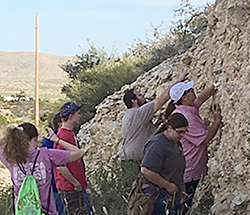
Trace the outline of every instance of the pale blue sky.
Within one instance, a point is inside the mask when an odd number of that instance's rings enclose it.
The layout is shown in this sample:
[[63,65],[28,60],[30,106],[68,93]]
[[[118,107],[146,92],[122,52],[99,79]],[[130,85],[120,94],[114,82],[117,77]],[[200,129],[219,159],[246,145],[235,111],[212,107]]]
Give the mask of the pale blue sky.
[[[0,0],[0,26],[1,30],[0,37],[0,51],[34,51],[35,47],[35,18],[36,12],[39,16],[39,44],[40,51],[60,55],[74,55],[86,52],[89,47],[87,40],[88,37],[98,47],[104,47],[109,53],[114,45],[119,53],[125,52],[135,39],[140,39],[144,40],[146,35],[152,36],[153,26],[158,26],[163,20],[165,29],[170,26],[170,21],[174,19],[174,10],[180,7],[181,0],[72,0]],[[209,2],[213,2],[213,0],[190,0],[191,4],[197,6],[201,6]]]

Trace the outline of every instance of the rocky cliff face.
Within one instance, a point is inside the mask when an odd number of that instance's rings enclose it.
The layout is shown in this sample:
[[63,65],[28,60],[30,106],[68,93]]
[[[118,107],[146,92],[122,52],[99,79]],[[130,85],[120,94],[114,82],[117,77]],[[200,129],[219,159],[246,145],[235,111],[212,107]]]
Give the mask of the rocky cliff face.
[[[218,133],[209,146],[209,160],[208,164],[209,168],[208,176],[204,178],[198,189],[196,199],[193,210],[191,214],[250,214],[250,167],[249,163],[250,153],[249,141],[250,113],[249,107],[250,97],[250,61],[249,57],[250,47],[250,0],[218,0],[210,10],[208,20],[208,28],[206,32],[197,39],[196,43],[192,48],[182,55],[164,62],[152,70],[141,76],[133,84],[124,86],[121,90],[106,98],[97,108],[97,112],[94,118],[89,122],[83,125],[78,135],[82,143],[86,144],[89,149],[88,153],[85,158],[89,172],[94,171],[100,159],[109,164],[117,155],[118,148],[121,141],[121,122],[125,109],[122,99],[124,92],[129,88],[136,86],[141,86],[146,93],[146,98],[151,100],[161,93],[166,87],[173,83],[182,72],[186,71],[190,73],[190,78],[195,81],[196,94],[216,81],[220,83],[220,87],[214,99],[221,105],[223,118],[223,123]],[[209,99],[203,106],[200,112],[203,118],[211,121],[212,117],[209,107],[213,99]]]

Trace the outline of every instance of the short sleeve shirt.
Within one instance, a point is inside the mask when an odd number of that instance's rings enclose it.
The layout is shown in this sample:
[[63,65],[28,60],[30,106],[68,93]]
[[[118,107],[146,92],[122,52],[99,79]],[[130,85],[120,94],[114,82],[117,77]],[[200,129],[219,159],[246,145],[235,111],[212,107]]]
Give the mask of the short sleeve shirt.
[[[85,173],[84,163],[82,159],[80,159],[72,163],[67,164],[67,166],[66,166],[70,172],[81,184],[83,188],[87,187],[87,183]],[[57,134],[57,136],[61,139],[78,147],[78,143],[76,137],[74,133],[74,131],[64,128],[60,128]],[[55,170],[55,176],[57,187],[58,189],[68,191],[73,190],[75,189],[73,185],[56,169]],[[58,144],[58,143],[54,143],[54,148],[62,150],[66,150],[62,147]]]
[[127,109],[123,118],[122,123],[122,129],[123,145],[119,153],[122,160],[140,160],[142,159],[144,147],[149,139],[150,139],[155,132],[157,128],[152,122],[152,119],[154,115],[154,102],[152,101],[138,108],[133,108]]
[[199,179],[203,176],[207,174],[207,165],[206,167],[208,157],[207,156],[207,149],[205,144],[203,144],[208,132],[207,127],[205,123],[202,119],[199,114],[199,107],[197,99],[196,99],[193,106],[180,105],[176,105],[176,108],[173,113],[179,113],[183,114],[186,118],[188,122],[188,130],[180,141],[182,145],[186,161],[186,166],[184,175],[184,179],[185,183],[187,182],[194,181]]
[[[183,188],[183,177],[185,165],[185,159],[182,151],[181,144],[179,148],[178,147],[179,152],[176,151],[174,143],[167,138],[164,133],[160,133],[156,135],[146,144],[144,154],[142,161],[142,167],[146,167],[146,168],[159,174],[164,178],[169,181],[175,184],[181,191]],[[143,183],[150,184],[156,186],[144,177],[143,179]]]
[[[52,191],[49,197],[49,189],[51,189],[51,178],[52,176],[51,171],[53,167],[60,166],[65,166],[69,159],[69,155],[70,155],[69,151],[65,151],[52,149],[48,149],[44,147],[45,148],[41,148],[40,153],[37,159],[33,175],[36,180],[39,190],[40,198],[43,210],[43,211],[47,211],[47,202],[50,197],[49,215],[55,215],[57,214],[54,197],[53,198],[53,193]],[[20,169],[17,164],[11,163],[6,160],[3,155],[3,148],[0,147],[0,158],[2,162],[9,170],[11,174],[11,179],[13,184],[15,197],[17,197],[20,188],[24,179],[25,175]],[[23,166],[27,174],[31,173],[34,161],[38,151],[39,150],[35,149],[31,151],[26,159],[26,163]]]

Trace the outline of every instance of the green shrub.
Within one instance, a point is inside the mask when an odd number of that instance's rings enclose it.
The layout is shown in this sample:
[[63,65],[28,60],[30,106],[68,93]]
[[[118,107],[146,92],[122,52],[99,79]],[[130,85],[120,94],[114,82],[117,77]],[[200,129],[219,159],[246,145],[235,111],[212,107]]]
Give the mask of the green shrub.
[[[130,168],[128,174],[125,176],[123,170],[122,172],[120,161],[116,158],[111,166],[108,166],[101,162],[100,161],[99,166],[91,175],[91,181],[94,181],[94,184],[90,185],[91,192],[90,197],[90,201],[92,206],[95,210],[95,214],[102,215],[110,214],[111,215],[123,215],[127,214],[127,202],[131,186],[126,186],[127,183],[131,184],[134,179],[130,178],[126,178],[126,176],[138,174],[134,172],[139,168]],[[130,173],[131,170],[131,175]]]
[[0,102],[4,102],[5,100],[4,96],[0,95]]
[[13,102],[23,101],[27,100],[27,96],[24,91],[19,91],[21,92],[14,94],[10,96],[13,97]]
[[[95,112],[95,106],[99,104],[105,97],[113,93],[121,88],[125,83],[130,83],[136,79],[143,71],[139,66],[138,68],[139,59],[134,57],[124,57],[122,60],[120,59],[111,58],[105,62],[100,61],[96,62],[94,67],[89,66],[83,68],[78,61],[74,64],[75,63],[71,62],[67,65],[62,66],[65,70],[65,72],[67,68],[67,73],[75,75],[69,75],[69,77],[72,77],[70,82],[63,87],[62,92],[66,94],[68,98],[78,103],[84,104],[82,111],[82,117],[81,124],[87,121],[94,116]],[[95,55],[93,60],[91,57],[87,60],[95,62],[97,57]],[[84,62],[86,60],[86,56],[82,58],[84,58]],[[84,63],[88,65],[91,65],[91,63]]]
[[206,30],[207,26],[207,11],[203,8],[199,9],[194,7],[190,4],[189,0],[183,0],[180,8],[175,11],[175,15],[178,20],[172,23],[173,25],[168,32],[162,31],[163,23],[161,23],[158,27],[154,27],[153,32],[153,39],[147,39],[147,42],[137,41],[130,49],[130,51],[133,56],[140,56],[143,60],[140,66],[146,71],[151,69],[165,60],[176,55],[184,52],[192,46],[196,39],[200,34]]
[[3,126],[8,125],[9,122],[7,118],[0,113],[0,125]]

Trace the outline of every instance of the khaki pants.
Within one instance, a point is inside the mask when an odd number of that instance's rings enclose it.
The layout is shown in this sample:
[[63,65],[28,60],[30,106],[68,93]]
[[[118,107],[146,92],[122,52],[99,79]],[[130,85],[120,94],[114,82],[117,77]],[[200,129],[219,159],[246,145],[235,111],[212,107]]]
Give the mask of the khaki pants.
[[[138,160],[122,160],[121,162],[121,166],[123,173],[123,183],[124,189],[127,194],[130,192],[133,181],[137,178],[137,176],[140,171],[140,161]],[[127,196],[126,194],[125,196]]]

